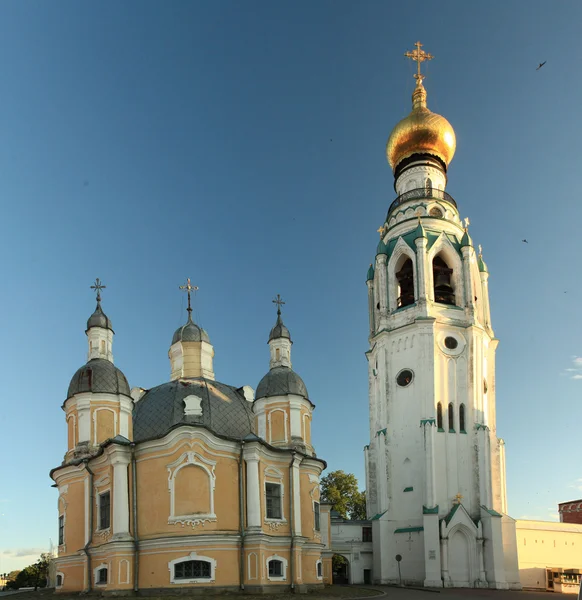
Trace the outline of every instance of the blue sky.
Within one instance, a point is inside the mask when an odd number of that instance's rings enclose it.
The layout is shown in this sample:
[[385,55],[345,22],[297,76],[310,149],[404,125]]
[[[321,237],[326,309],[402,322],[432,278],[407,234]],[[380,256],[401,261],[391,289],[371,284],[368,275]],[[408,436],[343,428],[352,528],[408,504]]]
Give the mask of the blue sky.
[[151,387],[169,379],[167,352],[174,329],[185,320],[185,303],[177,288],[189,275],[199,287],[195,315],[214,343],[216,378],[229,384],[255,386],[268,368],[267,334],[276,317],[271,299],[279,292],[287,302],[284,314],[294,340],[293,361],[317,406],[313,429],[315,447],[331,468],[354,472],[363,484],[363,446],[368,443],[366,270],[375,255],[377,232],[395,192],[383,148],[393,125],[409,112],[414,68],[402,56],[419,38],[436,58],[427,66],[428,107],[447,116],[457,134],[457,153],[450,167],[448,190],[471,221],[471,233],[489,266],[492,318],[499,345],[496,377],[498,434],[506,440],[509,513],[515,517],[556,518],[556,502],[582,497],[579,442],[582,408],[582,328],[580,264],[580,140],[582,136],[579,25],[582,20],[581,3],[351,2],[335,0],[311,2],[82,2],[63,0],[57,4],[14,0],[0,4],[0,180],[3,319],[0,370],[3,392],[0,507],[0,572],[29,564],[57,533],[56,491],[50,487],[49,470],[60,463],[67,446],[64,413],[60,410],[72,373],[86,361],[85,321],[95,307],[90,285],[97,276],[107,284],[103,304],[115,327],[114,358],[133,386]]

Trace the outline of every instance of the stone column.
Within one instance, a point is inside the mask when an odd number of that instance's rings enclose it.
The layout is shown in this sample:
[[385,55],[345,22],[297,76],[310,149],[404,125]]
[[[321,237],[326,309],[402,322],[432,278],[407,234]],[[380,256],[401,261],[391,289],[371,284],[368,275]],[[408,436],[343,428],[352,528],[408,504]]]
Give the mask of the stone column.
[[425,304],[428,296],[427,285],[426,266],[426,256],[427,238],[421,237],[415,240],[416,249],[417,249],[416,253],[417,287],[417,295],[420,305]]
[[261,525],[261,501],[259,471],[259,454],[257,448],[245,447],[244,452],[244,457],[246,465],[246,493],[247,515],[247,530],[260,529]]
[[483,547],[484,541],[482,537],[478,537],[477,540],[477,548],[479,571],[479,581],[480,587],[487,587],[486,575],[484,565]]
[[370,335],[374,335],[375,331],[375,318],[374,295],[374,285],[372,280],[367,280],[368,297],[369,319],[369,329]]
[[380,321],[386,318],[388,313],[388,309],[387,270],[387,257],[385,254],[381,254],[376,257],[376,272],[378,279],[377,299],[380,305]]
[[461,250],[462,254],[463,274],[463,279],[465,290],[465,303],[471,314],[474,310],[474,300],[473,289],[471,283],[471,263],[474,253],[474,249],[470,246],[464,246]]
[[133,404],[130,398],[124,396],[120,396],[120,412],[119,435],[123,436],[131,441],[130,437],[129,428],[129,424],[132,417],[132,410]]
[[481,272],[480,275],[482,291],[482,301],[484,318],[486,327],[490,328],[491,326],[490,307],[489,303],[488,280],[489,274],[486,272]]
[[290,399],[289,405],[290,407],[290,427],[291,441],[298,439],[303,440],[302,426],[301,419],[301,410],[302,402],[297,399]]
[[426,473],[425,482],[425,499],[427,508],[434,508],[436,505],[436,480],[435,473],[434,450],[434,432],[436,424],[434,419],[426,419],[423,424],[424,434],[425,464]]
[[448,568],[448,539],[444,537],[441,541],[441,558],[442,572],[442,576],[444,587],[448,587],[448,583],[450,579]]
[[112,522],[114,538],[129,538],[129,492],[128,467],[130,460],[129,448],[126,446],[118,446],[111,452],[111,463],[113,467],[113,496],[112,500],[113,516]]

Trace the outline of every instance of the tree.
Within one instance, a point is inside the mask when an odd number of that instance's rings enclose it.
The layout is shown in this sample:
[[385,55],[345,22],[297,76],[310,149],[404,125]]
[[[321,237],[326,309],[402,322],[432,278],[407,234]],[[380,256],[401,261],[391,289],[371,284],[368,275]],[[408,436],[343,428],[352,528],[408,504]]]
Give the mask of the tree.
[[332,509],[338,512],[343,519],[362,520],[366,518],[366,511],[365,492],[361,492],[358,488],[358,483],[356,477],[352,474],[347,474],[342,470],[338,470],[330,473],[321,479],[321,486],[322,500],[332,503]]
[[52,556],[48,553],[42,553],[37,562],[24,568],[23,570],[19,572],[13,580],[7,583],[7,588],[18,589],[24,587],[33,587],[36,591],[39,587],[43,588],[46,587],[49,564]]

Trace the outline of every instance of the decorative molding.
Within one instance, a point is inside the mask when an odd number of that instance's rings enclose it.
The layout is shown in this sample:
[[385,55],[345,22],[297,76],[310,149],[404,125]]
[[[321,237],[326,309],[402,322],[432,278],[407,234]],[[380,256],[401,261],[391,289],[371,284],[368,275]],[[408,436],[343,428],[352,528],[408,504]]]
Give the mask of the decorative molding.
[[97,438],[97,416],[100,411],[108,411],[113,413],[114,417],[114,428],[113,437],[119,433],[118,420],[118,416],[117,411],[110,407],[105,407],[101,406],[96,408],[93,412],[93,440],[96,445],[98,443]]
[[276,479],[282,480],[284,475],[283,474],[280,470],[276,468],[271,466],[267,466],[264,470],[264,473],[265,477],[268,477]]
[[184,416],[201,416],[203,411],[201,406],[202,398],[193,394],[186,396],[183,400],[185,404],[184,409]]
[[[112,583],[111,574],[110,563],[101,563],[93,569],[93,575],[94,585],[99,586],[103,586]],[[107,569],[107,583],[98,583],[98,572],[103,568]]]
[[[267,579],[271,581],[286,581],[287,570],[288,560],[276,554],[275,554],[266,558],[265,564],[266,568]],[[279,560],[282,564],[282,576],[273,576],[269,575],[269,571],[268,567],[271,560]]]
[[[63,587],[65,579],[65,575],[62,571],[57,571],[55,574],[55,587],[56,589],[60,589]],[[59,575],[61,578],[61,582],[59,586],[58,582],[58,579]]]
[[[269,443],[277,443],[281,442],[288,443],[288,416],[287,411],[281,408],[274,408],[268,412],[267,420],[269,427]],[[273,440],[272,421],[271,416],[276,412],[282,412],[284,416],[284,439],[280,440]]]
[[[168,475],[168,490],[170,494],[170,514],[168,520],[169,524],[191,525],[193,528],[199,525],[203,526],[208,522],[213,522],[217,520],[214,509],[214,495],[216,480],[215,470],[216,462],[202,456],[193,451],[189,451],[184,453],[175,461],[167,465]],[[209,479],[210,503],[210,512],[206,514],[178,515],[175,514],[175,480],[178,473],[182,468],[191,465],[202,468],[206,473]]]
[[[121,559],[119,562],[118,567],[118,583],[121,584],[129,584],[130,582],[130,564],[129,560],[125,559]],[[125,579],[123,581],[122,578],[122,563],[126,563],[127,567],[127,572],[126,570],[127,575]]]

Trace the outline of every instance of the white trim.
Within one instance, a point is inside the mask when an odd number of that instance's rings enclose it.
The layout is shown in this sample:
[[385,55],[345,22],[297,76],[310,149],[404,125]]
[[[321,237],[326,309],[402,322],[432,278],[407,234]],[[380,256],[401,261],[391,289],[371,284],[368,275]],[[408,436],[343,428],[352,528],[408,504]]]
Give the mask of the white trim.
[[[170,583],[174,584],[193,583],[206,583],[215,582],[216,560],[212,558],[200,555],[193,551],[189,555],[178,558],[168,562],[168,567],[170,574]],[[180,578],[176,579],[174,575],[175,573],[174,567],[178,563],[189,561],[193,560],[202,561],[210,563],[211,567],[210,578],[190,579]]]
[[[268,414],[269,436],[269,442],[272,443],[284,442],[288,442],[288,416],[287,412],[282,408],[275,408],[270,410]],[[284,415],[284,439],[280,440],[273,440],[272,429],[272,425],[271,416],[276,412],[282,412]]]
[[[179,523],[183,525],[189,524],[193,527],[200,524],[204,525],[207,522],[212,522],[217,520],[214,510],[214,495],[216,480],[215,470],[216,462],[205,458],[193,451],[189,451],[184,453],[175,461],[167,465],[168,475],[168,490],[170,494],[170,514],[168,518],[168,524],[174,524]],[[175,480],[179,471],[184,467],[193,465],[202,468],[206,473],[209,479],[210,503],[210,512],[205,514],[199,513],[188,515],[175,515]]]
[[[111,437],[115,437],[119,433],[118,424],[118,417],[117,413],[113,408],[100,406],[95,408],[93,412],[93,440],[94,444],[100,443],[97,438],[97,413],[101,411],[108,411],[113,413],[114,417],[114,431]],[[102,442],[106,440],[101,440]]]
[[[259,557],[256,552],[250,552],[247,558],[248,580],[254,580],[259,578],[259,572],[260,568]],[[251,556],[255,557],[256,561],[255,565],[256,565],[254,576],[252,575],[251,566]]]
[[[97,507],[97,517],[95,527],[95,531],[105,535],[109,533],[111,528],[111,522],[113,499],[110,486],[107,488],[99,491],[95,490],[96,501]],[[102,529],[100,528],[101,522],[101,496],[109,492],[109,527]]]
[[[276,554],[275,554],[266,558],[265,564],[266,568],[267,579],[271,581],[286,581],[287,569],[288,560]],[[279,560],[282,564],[282,576],[269,576],[269,563],[273,560]]]
[[[118,583],[121,584],[129,584],[130,582],[130,564],[129,560],[125,559],[120,559],[118,565]],[[123,562],[127,563],[127,576],[126,580],[122,581],[121,573],[122,575],[121,567]]]
[[[316,560],[316,565],[315,569],[316,577],[318,580],[322,580],[323,578],[323,564],[321,559],[317,559],[319,560]],[[321,567],[321,575],[319,574],[318,567]]]
[[[63,587],[65,579],[65,575],[63,572],[57,571],[55,574],[55,587],[56,589],[60,589]],[[61,583],[59,586],[58,581],[58,577],[61,576]]]
[[[387,270],[387,278],[388,296],[387,309],[390,314],[398,309],[397,301],[398,297],[399,286],[396,274],[397,268],[400,270],[405,261],[400,264],[400,259],[404,257],[411,260],[413,269],[413,281],[414,301],[416,302],[419,297],[417,277],[417,263],[416,265],[417,256],[415,252],[404,240],[401,235],[399,236],[391,256],[384,268]],[[375,304],[380,300],[375,300]],[[382,293],[387,293],[383,290]]]
[[73,420],[73,427],[72,444],[69,450],[75,449],[78,440],[77,423],[77,419],[75,413],[72,412],[67,415],[66,419],[67,425],[68,430],[70,420]]
[[[266,468],[263,489],[264,501],[265,511],[264,509],[265,519],[265,523],[278,524],[282,523],[286,523],[284,511],[284,485],[281,477],[280,481],[267,481],[267,477],[275,478],[274,477],[266,474],[267,469]],[[278,485],[280,488],[280,502],[281,516],[280,518],[270,517],[267,516],[267,505],[266,498],[267,500],[266,487],[267,484],[274,485]],[[269,527],[272,528],[278,528],[277,524]]]
[[[93,569],[93,575],[94,585],[102,586],[107,585],[111,583],[111,571],[109,563],[102,563]],[[98,575],[99,571],[104,568],[107,569],[107,582],[103,583],[98,583]]]

